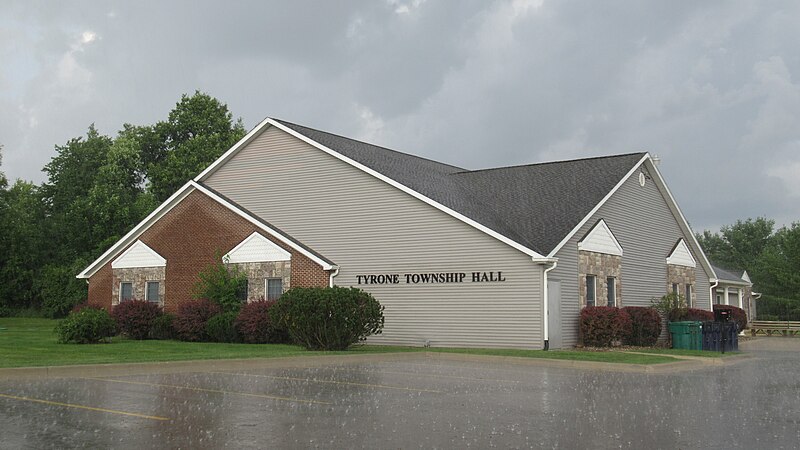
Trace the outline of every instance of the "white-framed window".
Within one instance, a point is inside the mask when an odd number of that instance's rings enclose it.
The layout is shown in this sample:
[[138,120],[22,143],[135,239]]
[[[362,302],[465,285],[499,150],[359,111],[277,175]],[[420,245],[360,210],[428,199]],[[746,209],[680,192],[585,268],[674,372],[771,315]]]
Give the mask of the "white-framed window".
[[119,299],[120,302],[129,301],[133,299],[133,284],[130,282],[120,282]]
[[692,289],[692,285],[688,283],[685,286],[685,294],[686,302],[687,306],[692,307],[693,307],[694,303],[693,302]]
[[160,283],[157,281],[147,281],[146,283],[145,296],[145,300],[149,302],[156,303],[160,303],[160,297],[159,293]]
[[607,306],[613,307],[617,307],[616,290],[616,279],[613,277],[607,277]]
[[265,280],[265,289],[267,300],[276,300],[282,295],[283,291],[282,278],[269,278]]
[[672,293],[676,295],[676,296],[679,295],[679,284],[677,283],[672,283]]
[[586,306],[596,306],[596,275],[586,275]]

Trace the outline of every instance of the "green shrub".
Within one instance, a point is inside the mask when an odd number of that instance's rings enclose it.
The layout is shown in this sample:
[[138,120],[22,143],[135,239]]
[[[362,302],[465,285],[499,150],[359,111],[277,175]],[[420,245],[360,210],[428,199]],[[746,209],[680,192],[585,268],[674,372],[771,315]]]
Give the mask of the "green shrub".
[[43,311],[47,317],[56,318],[66,317],[73,307],[85,301],[88,294],[88,286],[84,280],[75,278],[75,274],[80,272],[86,265],[83,260],[77,260],[71,265],[63,266],[49,265],[45,266],[36,281],[36,287],[43,301]]
[[373,334],[381,334],[384,324],[383,307],[371,294],[356,288],[331,287],[333,288],[294,288],[284,293],[270,311],[273,321],[276,325],[287,329],[292,340],[308,349],[315,350],[343,350]]
[[75,313],[72,313],[66,318],[60,321],[56,327],[55,331],[61,343],[67,343],[72,342],[80,344],[95,343],[105,341],[116,334],[116,324],[106,310],[87,308]]
[[149,339],[162,340],[169,340],[177,338],[173,322],[176,317],[172,314],[166,313],[155,318],[152,323],[149,334]]
[[241,342],[241,338],[235,326],[235,322],[239,312],[231,311],[227,311],[216,315],[210,318],[206,324],[206,334],[212,342],[234,343]]
[[215,263],[210,264],[198,274],[199,281],[194,285],[194,298],[201,299],[208,299],[219,305],[225,311],[238,311],[242,304],[242,297],[246,297],[246,295],[242,296],[242,290],[245,286],[247,280],[246,275],[239,270],[236,266],[228,266],[223,262],[219,252],[215,256]]

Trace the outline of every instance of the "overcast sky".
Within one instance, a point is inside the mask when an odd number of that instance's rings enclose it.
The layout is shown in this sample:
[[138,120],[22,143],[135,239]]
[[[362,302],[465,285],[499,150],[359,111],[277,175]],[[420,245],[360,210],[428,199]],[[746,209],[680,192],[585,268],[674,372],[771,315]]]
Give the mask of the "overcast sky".
[[269,115],[472,169],[647,150],[662,157],[661,170],[694,230],[713,229],[741,218],[767,216],[784,225],[800,218],[800,1],[782,1],[512,1],[506,2],[417,0],[285,2],[190,1],[52,2],[0,0],[0,145],[4,145],[1,170],[9,177],[43,182],[42,168],[54,154],[54,146],[82,134],[92,122],[104,133],[114,136],[124,123],[149,124],[164,118],[182,94],[202,90],[224,101],[248,129]]

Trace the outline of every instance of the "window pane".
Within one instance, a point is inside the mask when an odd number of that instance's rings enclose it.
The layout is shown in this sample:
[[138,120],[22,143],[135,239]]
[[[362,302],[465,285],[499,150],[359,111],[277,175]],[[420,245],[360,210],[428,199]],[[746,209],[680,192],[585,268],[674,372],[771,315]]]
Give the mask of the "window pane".
[[685,293],[686,301],[687,305],[691,307],[693,305],[692,300],[692,285],[688,283],[685,287]]
[[587,275],[586,278],[587,297],[586,302],[587,306],[595,306],[596,289],[595,291],[596,280],[594,275]]
[[127,301],[132,299],[132,283],[124,282],[125,283],[121,283],[120,292],[120,301]]
[[146,291],[146,300],[150,302],[158,303],[160,301],[159,296],[159,282],[147,282]]
[[677,283],[673,283],[672,286],[672,290],[673,294],[678,295],[679,293],[678,289],[678,285]]
[[239,285],[237,291],[236,295],[237,299],[243,302],[246,302],[248,298],[248,279],[243,279]]
[[611,277],[607,277],[608,302],[608,306],[616,306],[616,293],[615,278]]
[[267,300],[277,300],[281,296],[283,292],[282,283],[282,279],[279,278],[267,279]]

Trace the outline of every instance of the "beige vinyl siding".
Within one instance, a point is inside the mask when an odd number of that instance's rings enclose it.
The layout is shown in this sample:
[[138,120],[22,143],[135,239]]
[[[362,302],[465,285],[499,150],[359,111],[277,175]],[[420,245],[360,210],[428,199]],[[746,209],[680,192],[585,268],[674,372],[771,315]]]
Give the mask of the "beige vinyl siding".
[[579,307],[579,284],[577,262],[577,243],[599,219],[604,219],[609,228],[623,248],[618,305],[623,306],[650,306],[652,298],[664,295],[667,289],[666,282],[667,274],[666,259],[679,239],[684,238],[698,264],[696,268],[696,308],[710,309],[709,278],[699,262],[701,258],[693,245],[691,236],[685,236],[661,192],[652,180],[648,179],[644,187],[640,186],[636,172],[608,200],[563,247],[555,256],[559,259],[558,267],[549,274],[550,278],[562,281],[562,337],[564,347],[574,346],[577,342]]
[[[542,267],[533,263],[530,257],[368,174],[274,127],[270,127],[207,179],[205,183],[339,265],[340,271],[334,282],[341,286],[357,285],[356,274],[448,272],[467,272],[467,281],[462,284],[439,284],[359,286],[374,294],[385,307],[386,326],[382,335],[369,340],[374,343],[408,345],[456,346],[541,348],[543,344],[541,287]],[[506,282],[484,283],[468,282],[472,271],[502,271]]]

